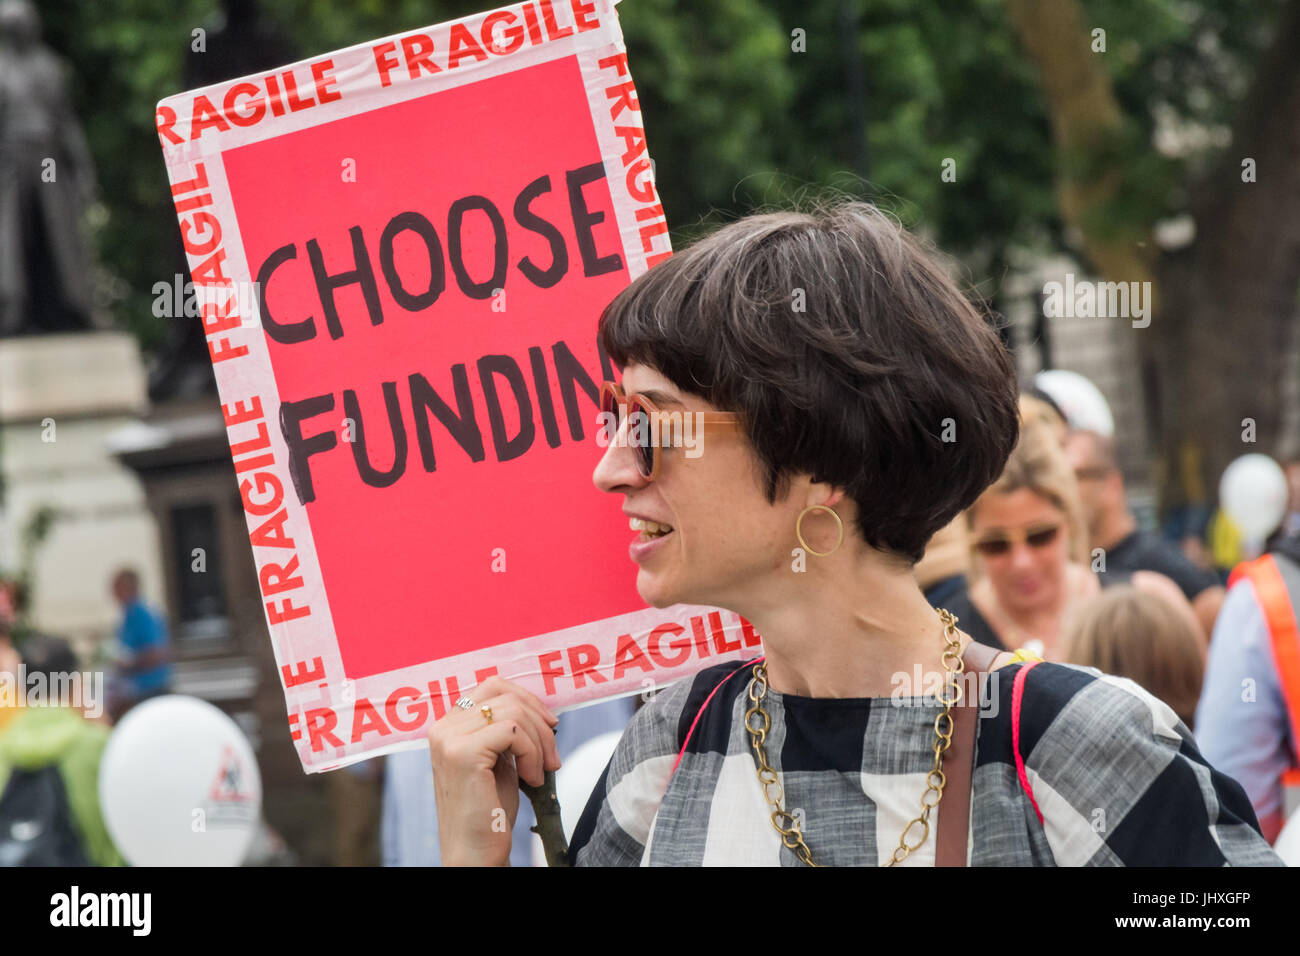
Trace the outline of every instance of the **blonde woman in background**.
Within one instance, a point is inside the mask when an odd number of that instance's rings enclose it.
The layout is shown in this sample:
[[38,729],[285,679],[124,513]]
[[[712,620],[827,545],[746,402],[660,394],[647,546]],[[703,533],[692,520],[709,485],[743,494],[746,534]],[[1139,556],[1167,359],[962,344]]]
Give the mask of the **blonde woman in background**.
[[1064,426],[1044,402],[1022,397],[1020,438],[1001,475],[967,511],[968,540],[972,551],[972,580],[965,594],[950,599],[947,607],[961,620],[961,626],[977,640],[1003,649],[1024,649],[1049,660],[1064,661],[1060,639],[1067,616],[1104,587],[1130,583],[1169,602],[1168,613],[1185,616],[1195,625],[1192,609],[1176,585],[1165,576],[1147,571],[1098,573],[1093,570],[1075,476],[1060,444]]
[[1093,667],[1105,673],[1131,679],[1169,705],[1188,728],[1192,729],[1205,669],[1204,646],[1197,629],[1183,615],[1171,614],[1163,598],[1127,584],[1109,588],[1087,601],[1069,623],[1061,647],[1062,656],[1071,663]]
[[[930,550],[940,551],[941,536],[947,536],[943,553],[951,551],[953,545],[959,543],[964,551],[961,563],[968,582],[973,582],[982,576],[982,568],[975,560],[968,529],[968,512],[962,512],[949,526],[936,535],[917,569],[918,578],[931,566],[940,564],[938,553],[932,562]],[[1070,429],[1059,409],[1040,393],[1034,394],[1022,392],[1019,397],[1018,404],[1022,428],[1042,427],[1053,435],[1063,449]],[[950,589],[944,596],[953,593],[954,589]],[[936,607],[941,606],[936,602],[932,602]],[[930,587],[923,583],[923,588]]]

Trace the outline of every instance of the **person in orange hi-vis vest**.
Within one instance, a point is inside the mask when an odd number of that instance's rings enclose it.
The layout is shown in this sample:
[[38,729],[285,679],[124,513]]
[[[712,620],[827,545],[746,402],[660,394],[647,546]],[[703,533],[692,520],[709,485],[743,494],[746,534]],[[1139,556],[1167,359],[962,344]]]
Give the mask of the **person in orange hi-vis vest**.
[[1300,537],[1294,534],[1276,543],[1271,552],[1236,566],[1229,578],[1229,590],[1212,636],[1206,675],[1196,713],[1196,738],[1205,758],[1217,769],[1235,778],[1243,786],[1256,812],[1264,837],[1274,842],[1288,816],[1300,802],[1300,638]]

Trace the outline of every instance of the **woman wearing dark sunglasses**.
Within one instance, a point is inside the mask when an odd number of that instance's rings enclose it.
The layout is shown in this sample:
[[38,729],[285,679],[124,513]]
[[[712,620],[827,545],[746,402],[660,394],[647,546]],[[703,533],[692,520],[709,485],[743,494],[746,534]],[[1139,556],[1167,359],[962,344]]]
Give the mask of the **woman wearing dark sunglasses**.
[[[1027,664],[985,649],[927,604],[911,573],[930,536],[970,505],[1001,472],[1018,434],[1013,363],[994,330],[964,298],[928,250],[873,206],[848,203],[812,212],[757,215],[735,222],[650,270],[618,295],[600,317],[601,343],[623,372],[619,390],[606,390],[602,456],[593,476],[597,488],[622,498],[639,594],[654,607],[685,603],[720,606],[744,615],[764,638],[764,658],[712,667],[660,691],[632,720],[578,823],[569,851],[576,865],[1276,864],[1240,787],[1207,766],[1172,711],[1135,685],[1059,664],[1041,663],[1020,687],[1027,701],[1018,752],[1012,745],[1013,679]],[[509,859],[511,821],[498,818],[517,803],[516,776],[536,785],[557,763],[550,713],[534,695],[493,677],[471,693],[477,707],[447,714],[429,732],[444,861],[503,866]],[[653,436],[662,414],[705,415],[695,443],[645,439],[641,411]],[[981,711],[959,708],[962,669],[986,675],[967,695]]]
[[974,574],[966,590],[950,599],[945,606],[962,620],[965,630],[978,641],[1000,649],[1022,649],[1049,660],[1062,660],[1060,645],[1068,621],[1105,587],[1128,583],[1163,600],[1172,614],[1194,621],[1194,610],[1171,579],[1153,572],[1106,571],[1102,554],[1096,562],[1086,548],[1087,538],[1076,481],[1054,423],[1038,414],[1031,397],[1023,397],[1021,435],[1002,473],[966,513]]

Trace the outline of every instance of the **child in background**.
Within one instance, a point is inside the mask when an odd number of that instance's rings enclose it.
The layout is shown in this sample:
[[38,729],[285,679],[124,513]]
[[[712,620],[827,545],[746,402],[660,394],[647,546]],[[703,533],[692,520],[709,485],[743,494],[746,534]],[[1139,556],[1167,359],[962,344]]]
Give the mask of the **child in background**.
[[1094,667],[1104,673],[1129,678],[1169,705],[1191,730],[1204,675],[1205,661],[1203,642],[1186,616],[1174,612],[1159,595],[1138,590],[1131,585],[1116,585],[1089,599],[1065,626],[1061,660],[1068,663]]

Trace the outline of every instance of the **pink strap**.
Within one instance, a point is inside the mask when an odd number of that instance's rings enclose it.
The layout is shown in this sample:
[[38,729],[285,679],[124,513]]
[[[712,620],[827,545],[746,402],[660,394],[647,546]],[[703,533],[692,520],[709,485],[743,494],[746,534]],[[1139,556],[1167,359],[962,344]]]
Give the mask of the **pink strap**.
[[1028,661],[1020,668],[1014,679],[1012,705],[1012,727],[1013,747],[1019,780],[1023,789],[1028,796],[1041,824],[1043,823],[1043,817],[1030,786],[1020,748],[1020,719],[1024,682],[1029,671],[1041,661]]
[[766,657],[761,657],[743,663],[731,672],[713,688],[697,713],[689,729],[670,774],[670,778],[675,772],[682,759],[690,740],[693,735],[702,715],[712,698],[723,685],[740,670],[746,667],[763,661]]

